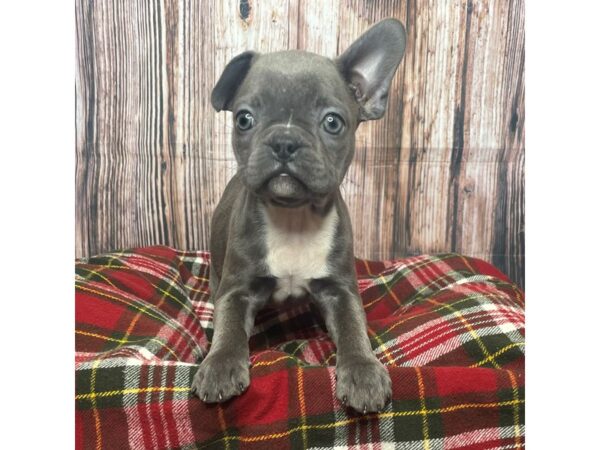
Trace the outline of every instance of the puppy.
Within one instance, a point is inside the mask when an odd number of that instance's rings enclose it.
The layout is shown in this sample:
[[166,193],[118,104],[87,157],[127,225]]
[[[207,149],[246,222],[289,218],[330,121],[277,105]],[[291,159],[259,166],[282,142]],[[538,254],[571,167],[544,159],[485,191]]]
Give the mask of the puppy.
[[338,58],[331,59],[304,51],[287,51],[265,54],[248,51],[237,56],[228,63],[212,92],[211,101],[214,109],[231,111],[235,120],[233,144],[238,170],[227,186],[213,216],[210,249],[212,257],[210,287],[214,302],[214,333],[210,351],[194,377],[192,389],[205,403],[223,402],[243,392],[249,385],[249,340],[256,313],[268,302],[292,301],[308,295],[322,313],[329,333],[337,348],[337,397],[345,404],[362,413],[380,411],[391,397],[391,382],[387,370],[374,356],[367,334],[365,313],[358,292],[353,253],[353,240],[350,218],[339,188],[353,157],[355,146],[355,132],[360,122],[381,118],[385,112],[390,84],[404,53],[406,39],[403,25],[395,19],[386,19],[371,27]]

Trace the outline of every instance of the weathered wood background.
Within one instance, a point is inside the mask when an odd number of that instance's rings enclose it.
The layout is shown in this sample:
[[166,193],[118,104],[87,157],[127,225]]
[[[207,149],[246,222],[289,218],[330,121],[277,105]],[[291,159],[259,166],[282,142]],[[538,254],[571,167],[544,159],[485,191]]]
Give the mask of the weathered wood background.
[[224,1],[172,0],[76,0],[77,65],[76,82],[77,157],[76,162],[76,255],[83,256],[130,246],[165,244],[184,249],[207,249],[210,217],[226,183],[236,169],[230,145],[231,113],[216,114],[209,104],[210,92],[228,60],[246,48],[263,52],[299,48],[335,57],[374,22],[393,15],[407,26],[407,50],[394,81],[385,118],[359,127],[356,156],[342,189],[352,215],[356,238],[355,253],[363,258],[380,259],[424,253],[455,251],[489,260],[523,286],[524,275],[524,0],[441,1],[251,0]]

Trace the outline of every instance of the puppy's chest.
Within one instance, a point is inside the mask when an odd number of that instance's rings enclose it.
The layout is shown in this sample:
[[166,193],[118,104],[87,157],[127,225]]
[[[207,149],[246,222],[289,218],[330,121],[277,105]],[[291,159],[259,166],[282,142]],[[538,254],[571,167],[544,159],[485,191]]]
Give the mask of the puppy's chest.
[[338,218],[334,207],[325,217],[318,216],[307,208],[298,210],[277,208],[267,211],[265,223],[266,227],[266,263],[271,275],[277,278],[277,285],[272,297],[276,301],[282,301],[289,297],[300,297],[307,293],[310,280],[329,276],[328,258],[333,246],[333,241]]

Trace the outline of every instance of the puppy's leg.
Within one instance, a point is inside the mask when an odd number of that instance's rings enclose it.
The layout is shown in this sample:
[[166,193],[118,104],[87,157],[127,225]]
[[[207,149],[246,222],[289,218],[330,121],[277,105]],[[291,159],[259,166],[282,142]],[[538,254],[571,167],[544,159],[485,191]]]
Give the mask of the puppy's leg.
[[204,401],[209,403],[222,402],[242,393],[249,385],[249,354],[248,339],[253,326],[255,314],[257,309],[257,298],[238,290],[231,290],[216,298],[214,316],[214,332],[211,347],[208,355],[201,363],[192,383],[192,390]]
[[358,411],[363,413],[380,411],[391,398],[391,381],[387,370],[376,358],[371,348],[367,334],[365,313],[359,295],[352,287],[344,286],[329,279],[320,279],[312,282],[310,287],[315,301],[323,315],[329,332],[337,348],[336,358],[337,396],[340,401]]

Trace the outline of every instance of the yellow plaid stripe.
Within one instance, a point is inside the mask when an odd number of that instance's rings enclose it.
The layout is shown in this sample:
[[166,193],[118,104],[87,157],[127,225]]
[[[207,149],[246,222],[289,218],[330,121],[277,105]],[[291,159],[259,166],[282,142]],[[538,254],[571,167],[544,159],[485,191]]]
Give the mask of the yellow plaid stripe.
[[[404,300],[404,302],[400,301],[395,295],[385,280],[384,275],[380,275],[376,280],[380,280],[387,290],[394,298],[396,302],[400,305],[403,303],[405,304],[418,296],[427,290],[430,290],[432,286],[437,286],[440,279],[436,278],[425,284],[417,291],[410,296],[410,298]],[[393,279],[395,276],[404,276],[409,273],[411,273],[418,269],[432,265],[431,259],[425,259],[411,265],[396,269],[396,271],[391,273]],[[386,295],[384,294],[379,297],[364,305],[365,309],[380,300]],[[442,261],[455,255],[450,254],[440,257],[435,257],[436,261]],[[450,277],[455,274],[460,274],[454,271],[443,275]],[[369,275],[373,276],[373,275],[368,268]]]
[[387,360],[387,365],[391,366],[395,366],[395,364],[394,357],[389,353],[388,348],[378,334],[372,330],[367,325],[367,330],[370,335],[375,339],[378,345],[378,349],[383,352]]
[[373,274],[369,265],[368,260],[364,260],[361,262],[363,262],[368,274],[372,279],[373,275]]
[[92,408],[94,420],[96,436],[96,449],[99,450],[102,448],[102,438],[100,417],[96,400],[95,388],[96,380],[96,370],[101,361],[101,358],[98,358],[94,363],[92,367],[90,383],[90,394],[92,402]]
[[[402,302],[396,295],[390,287],[387,282],[384,276],[380,275],[377,279],[381,281],[387,292],[394,300],[398,305],[398,306],[402,306]],[[367,305],[365,305],[366,309]]]
[[[440,306],[429,311],[413,315],[402,319],[390,326],[387,330],[383,330],[380,334],[387,333],[392,331],[399,326],[414,319],[422,317],[428,315],[440,313],[439,312],[444,309],[448,309],[446,304],[437,303],[442,306]],[[455,301],[450,304],[454,307],[458,306],[465,302],[473,300],[482,296],[482,294],[474,294]]]
[[[119,252],[109,257],[109,265],[102,266],[102,270],[108,269],[128,271],[137,274],[139,269],[129,267],[116,256],[128,256],[133,254],[127,254],[123,252]],[[150,283],[155,290],[172,299],[188,312],[192,312],[192,309],[188,305],[153,283]],[[179,275],[178,273],[173,273],[165,277],[161,276],[162,280],[169,283],[169,291],[175,284],[176,286]],[[92,270],[82,266],[80,268],[93,273],[99,276],[111,285],[112,287],[117,288],[115,285],[97,271]],[[121,263],[118,265],[112,265],[113,260]]]
[[158,321],[162,322],[166,324],[167,322],[164,317],[161,316],[149,311],[145,307],[141,307],[137,305],[132,301],[117,297],[108,293],[89,288],[85,286],[80,284],[76,284],[76,288],[80,290],[92,293],[122,303],[137,310],[150,317]]
[[451,311],[454,316],[460,321],[471,335],[486,357],[492,364],[496,368],[500,368],[500,366],[495,360],[486,347],[480,337],[476,332],[471,325],[463,316],[460,312],[454,308],[449,304],[444,304],[436,301],[430,298],[426,300],[440,306]]
[[[387,347],[381,337],[383,335],[392,331],[399,326],[414,319],[433,314],[437,314],[444,309],[450,310],[452,314],[460,320],[463,324],[468,323],[454,308],[465,302],[475,299],[481,296],[481,294],[474,294],[474,295],[466,297],[448,304],[439,303],[431,299],[427,299],[430,303],[434,303],[440,306],[428,311],[410,316],[399,320],[392,325],[387,330],[383,330],[377,334],[373,332],[372,335],[379,345],[376,350],[384,352],[385,356],[389,363],[388,365],[395,365],[396,358],[391,357],[389,353],[387,353]],[[524,343],[513,343],[491,355],[488,353],[485,359],[469,367],[478,367],[492,361],[495,362],[495,357],[516,346],[524,345]],[[336,354],[332,354],[326,361],[327,364],[330,360]],[[471,333],[474,334],[473,329]]]
[[[80,330],[75,329],[75,333],[108,341],[116,342],[121,344],[128,343],[149,342],[149,341],[158,343],[163,347],[175,358],[180,361],[176,353],[162,341],[156,338],[151,338],[129,339],[124,338],[122,339],[118,339],[102,335],[95,333],[87,332]],[[113,351],[117,348],[110,350]]]
[[252,367],[264,366],[268,366],[273,365],[279,362],[280,361],[288,359],[296,361],[298,361],[298,359],[294,357],[286,355],[275,359],[276,360],[264,361],[257,361],[259,362],[252,363]]
[[[366,415],[372,417],[376,416],[381,419],[388,418],[414,416],[433,414],[440,414],[468,409],[482,409],[497,408],[517,405],[525,401],[521,399],[509,401],[486,403],[470,403],[460,404],[442,408],[426,409],[421,408],[417,410],[379,413],[373,413]],[[364,419],[360,416],[326,424],[302,425],[283,432],[251,436],[232,436],[224,437],[203,445],[197,448],[205,448],[219,442],[226,440],[234,440],[242,442],[259,442],[286,437],[296,432],[308,430],[329,429],[353,424]]]
[[77,269],[82,270],[88,272],[89,276],[81,277],[81,278],[85,280],[89,280],[91,278],[89,275],[96,275],[107,283],[114,288],[117,289],[117,287],[106,277],[102,274],[101,275],[100,271],[108,268],[105,266],[98,270],[93,270],[83,266],[81,266]]
[[[516,404],[513,409],[514,419],[515,440],[516,448],[521,449],[522,448],[521,441],[521,431],[519,423],[520,423],[519,410],[518,404]],[[510,370],[506,370],[510,379],[513,393],[513,400],[518,399],[519,396],[518,391],[518,385],[515,378],[514,374]]]
[[525,346],[525,342],[515,342],[517,343],[512,343],[505,346],[497,351],[491,355],[476,363],[469,366],[470,368],[479,367],[493,360],[498,356],[513,348]]
[[421,407],[423,426],[423,440],[424,450],[430,450],[429,430],[427,417],[427,413],[425,391],[422,374],[419,367],[415,367],[415,369],[417,376],[419,395]]
[[225,419],[223,407],[222,408],[221,404],[217,404],[218,414],[219,423],[222,431],[224,435],[225,443],[225,449],[228,450],[231,448],[230,444],[230,440],[227,431],[227,427]]
[[[127,339],[132,332],[134,328],[137,323],[141,318],[143,316],[143,312],[147,310],[152,307],[152,304],[148,304],[148,305],[144,307],[139,311],[136,314],[130,323],[124,335],[123,339]],[[155,307],[160,308],[166,300],[166,296],[164,294],[160,300]],[[178,360],[180,359],[169,349],[171,354]],[[122,341],[117,348],[121,347],[123,345]],[[172,278],[170,282],[175,282]],[[170,284],[169,289],[171,288],[172,284]]]
[[298,367],[297,369],[298,391],[300,407],[300,415],[302,435],[303,444],[304,448],[307,448],[307,439],[308,439],[306,431],[306,407],[305,403],[304,390],[303,371],[301,367]]
[[[175,322],[168,320],[164,317],[149,310],[144,307],[139,306],[133,301],[123,299],[104,292],[89,288],[83,285],[76,283],[76,288],[80,290],[92,293],[124,304],[140,312],[145,315],[154,319],[172,328],[188,338],[188,345],[191,347],[196,348],[197,346],[194,341],[185,328]],[[178,325],[174,328],[173,324]]]
[[121,396],[129,394],[138,394],[152,392],[184,392],[192,390],[190,386],[182,387],[174,387],[154,386],[156,387],[138,388],[130,388],[118,390],[97,392],[91,392],[87,394],[79,394],[75,396],[75,400],[90,400],[94,401],[95,398],[101,398],[117,396]]
[[208,291],[197,289],[199,288],[195,288],[188,285],[186,285],[186,287],[188,290],[202,294],[208,295],[209,293]]
[[185,310],[190,313],[194,313],[192,309],[187,302],[183,302],[169,292],[169,291],[174,285],[174,280],[171,280],[171,282],[169,285],[169,289],[166,291],[159,287],[153,284],[152,285],[157,291],[161,292],[164,296],[168,296],[170,298],[178,304]]

